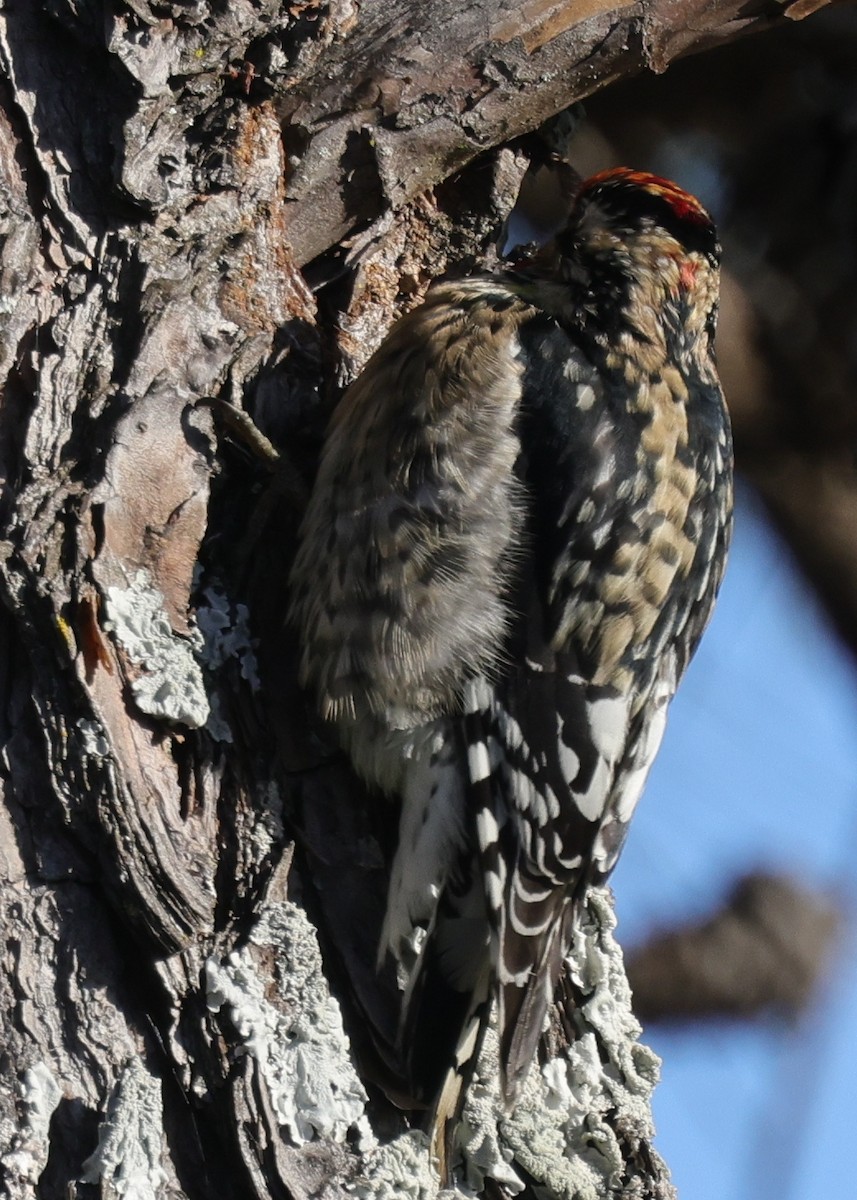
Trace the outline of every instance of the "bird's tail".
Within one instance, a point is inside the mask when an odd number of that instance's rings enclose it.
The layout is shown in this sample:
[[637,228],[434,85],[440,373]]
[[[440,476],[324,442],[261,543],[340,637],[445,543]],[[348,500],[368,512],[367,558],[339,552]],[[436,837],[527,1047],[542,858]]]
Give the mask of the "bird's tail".
[[[544,899],[539,932],[534,933],[531,925],[523,935],[514,926],[514,917],[505,912],[501,927],[498,965],[498,1018],[502,1096],[508,1108],[514,1105],[535,1059],[544,1030],[546,1015],[560,977],[568,942],[574,902],[567,893],[559,891]],[[530,900],[530,919],[534,916]]]
[[[537,841],[541,828],[531,829],[531,819],[506,798],[515,792],[502,773],[520,751],[508,718],[497,712],[496,699],[472,687],[464,722],[476,836],[490,933],[492,970],[497,992],[501,1092],[507,1108],[515,1104],[536,1054],[550,1002],[556,987],[568,943],[574,900],[570,884],[580,872],[567,869],[555,855],[542,854],[540,863],[532,863],[523,850]],[[547,681],[537,678],[537,685],[554,688],[556,679],[549,675]]]
[[448,1183],[454,1137],[489,1015],[492,996],[492,974],[488,937],[488,928],[482,882],[471,857],[447,881],[405,997],[400,1038],[413,1094],[431,1109],[430,1130],[433,1154],[443,1181]]
[[454,1136],[487,1024],[492,999],[497,996],[501,1092],[507,1107],[515,1103],[537,1052],[549,1004],[560,973],[568,939],[573,900],[558,863],[556,871],[529,864],[522,852],[521,818],[506,801],[502,765],[509,753],[482,681],[474,681],[466,697],[462,728],[468,773],[468,809],[473,815],[475,836],[447,876],[405,1000],[402,1039],[411,1080],[416,1094],[431,1106],[432,1149],[444,1180],[448,1180]]
[[462,1111],[487,1025],[491,1002],[491,977],[486,971],[484,986],[471,996],[471,1003],[462,1026],[457,1044],[442,1081],[430,1117],[431,1154],[439,1173],[442,1185],[449,1186],[455,1138],[460,1123]]

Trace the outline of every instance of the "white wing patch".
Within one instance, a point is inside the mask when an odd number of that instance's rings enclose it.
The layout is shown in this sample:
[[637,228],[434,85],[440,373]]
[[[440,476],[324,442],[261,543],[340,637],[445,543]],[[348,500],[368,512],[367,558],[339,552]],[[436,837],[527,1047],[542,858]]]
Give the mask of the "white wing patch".
[[505,876],[491,870],[486,870],[484,876],[484,885],[487,899],[491,908],[496,912],[502,909],[504,902],[504,898]]
[[387,909],[379,947],[379,964],[389,950],[397,959],[416,925],[431,918],[448,869],[466,840],[464,810],[466,801],[465,788],[455,750],[455,740],[449,720],[438,720],[418,730],[399,735],[401,760],[405,762],[400,784],[402,801],[398,844],[390,880]]
[[[502,704],[495,704],[495,711],[497,723],[504,745],[512,750],[517,750],[524,746],[524,736],[520,724],[508,711]],[[539,666],[537,669],[542,670]]]
[[[564,779],[569,785],[574,781],[580,770],[580,758],[574,749],[565,742],[563,735],[563,718],[558,714],[557,719],[557,741],[559,764]],[[551,808],[551,816],[555,818],[559,815],[559,800],[554,796]]]
[[631,771],[624,777],[615,808],[615,817],[625,825],[631,820],[662,739],[666,725],[667,711],[667,699],[654,711],[645,731],[639,755],[640,765]]
[[662,740],[666,724],[668,706],[676,688],[676,665],[674,653],[670,653],[664,661],[661,672],[653,686],[647,702],[648,719],[635,745],[629,762],[619,773],[613,788],[610,807],[606,813],[593,845],[592,857],[597,869],[606,875],[612,870],[621,849],[625,830],[630,822]]
[[[588,786],[585,791],[574,790],[574,800],[582,815],[590,821],[600,821],[604,815],[607,802],[613,786],[616,767],[626,746],[629,717],[629,699],[625,696],[603,696],[589,702],[587,712],[591,742],[599,757]],[[565,747],[560,736],[561,759],[564,767],[577,757],[569,747]],[[572,770],[565,774],[570,784],[575,779],[577,772]]]
[[499,827],[494,815],[490,810],[483,808],[477,812],[476,818],[477,832],[480,840],[480,844],[484,846],[495,844],[499,839]]
[[596,400],[596,393],[593,387],[589,384],[579,384],[576,391],[576,406],[583,411],[587,411],[592,408]]
[[468,745],[467,753],[469,774],[471,782],[476,783],[488,779],[491,774],[491,767],[488,748],[484,742]]
[[573,793],[574,801],[581,814],[589,821],[599,821],[603,816],[606,801],[613,778],[613,765],[601,758],[594,769],[590,785],[586,791],[577,791]]
[[599,698],[590,702],[588,706],[588,716],[592,741],[601,756],[611,763],[615,763],[626,746],[629,715],[629,701],[626,696],[619,695]]

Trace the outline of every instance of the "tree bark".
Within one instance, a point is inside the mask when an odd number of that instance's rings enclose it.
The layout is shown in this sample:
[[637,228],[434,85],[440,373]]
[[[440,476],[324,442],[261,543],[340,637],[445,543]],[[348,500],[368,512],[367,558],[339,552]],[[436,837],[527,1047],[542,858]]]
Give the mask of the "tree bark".
[[[301,705],[285,616],[290,553],[326,411],[397,315],[449,266],[485,262],[527,163],[519,149],[496,149],[607,82],[772,21],[770,4],[709,0],[621,5],[594,3],[328,3],[8,0],[0,12],[0,173],[3,189],[0,301],[2,521],[0,901],[4,939],[0,957],[0,1187],[6,1196],[268,1196],[429,1196],[437,1192],[417,1114],[404,1111],[395,1055],[396,978],[373,970],[393,819],[364,794]],[[499,1114],[489,1041],[466,1120],[463,1179],[484,1196],[671,1196],[664,1166],[650,1148],[654,1057],[639,1044],[606,898],[596,893],[580,933],[545,1057],[514,1117]],[[245,411],[280,453],[262,453]],[[801,16],[807,0],[777,10]]]

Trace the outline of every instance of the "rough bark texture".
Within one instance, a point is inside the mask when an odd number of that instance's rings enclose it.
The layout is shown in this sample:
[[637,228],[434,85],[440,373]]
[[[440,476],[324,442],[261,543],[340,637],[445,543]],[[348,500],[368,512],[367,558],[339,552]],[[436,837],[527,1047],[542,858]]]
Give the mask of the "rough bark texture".
[[[0,506],[0,690],[0,923],[0,1188],[7,1197],[79,1195],[307,1197],[433,1195],[424,1141],[396,1107],[395,980],[372,969],[389,853],[380,816],[307,718],[294,688],[293,653],[283,621],[288,558],[325,411],[397,314],[449,265],[483,261],[527,165],[517,149],[494,150],[608,81],[772,21],[770,4],[732,0],[636,3],[353,2],[8,0],[0,12],[0,229],[0,458],[4,483]],[[471,1187],[495,1198],[541,1184],[540,1196],[670,1196],[664,1167],[651,1151],[647,1100],[657,1071],[637,1038],[604,900],[596,896],[576,950],[575,1004],[564,1006],[549,1048],[557,1061],[514,1119],[497,1119],[489,1065],[474,1092],[466,1166]],[[239,420],[245,407],[281,453],[273,468]],[[810,7],[801,0],[776,12],[799,17]]]

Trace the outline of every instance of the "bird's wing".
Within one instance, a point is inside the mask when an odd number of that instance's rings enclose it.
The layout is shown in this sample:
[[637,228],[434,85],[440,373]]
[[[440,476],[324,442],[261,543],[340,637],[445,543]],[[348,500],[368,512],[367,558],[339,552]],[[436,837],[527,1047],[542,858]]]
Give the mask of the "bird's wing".
[[685,384],[678,376],[635,395],[632,382],[587,351],[559,324],[542,319],[521,329],[529,377],[524,376],[520,474],[529,498],[530,571],[522,580],[518,622],[510,633],[509,664],[500,679],[473,687],[466,722],[471,783],[487,798],[476,818],[499,979],[501,1051],[506,1099],[513,1100],[532,1061],[568,942],[572,906],[585,884],[608,875],[663,733],[666,709],[687,658],[688,625],[714,597],[706,561],[711,547],[688,536],[696,512],[707,510],[684,414]]
[[293,615],[304,636],[303,682],[313,688],[327,717],[346,720],[376,713],[388,727],[407,729],[460,708],[461,686],[468,675],[494,672],[508,623],[505,583],[522,516],[513,471],[518,445],[515,426],[523,371],[515,356],[515,333],[526,305],[496,282],[475,280],[434,289],[425,305],[400,321],[338,406],[328,434],[293,573]]

